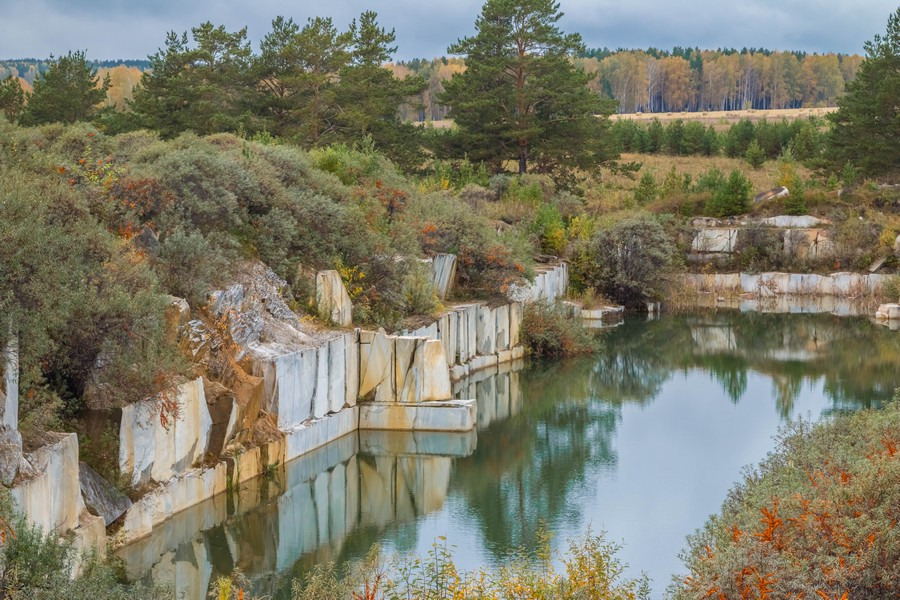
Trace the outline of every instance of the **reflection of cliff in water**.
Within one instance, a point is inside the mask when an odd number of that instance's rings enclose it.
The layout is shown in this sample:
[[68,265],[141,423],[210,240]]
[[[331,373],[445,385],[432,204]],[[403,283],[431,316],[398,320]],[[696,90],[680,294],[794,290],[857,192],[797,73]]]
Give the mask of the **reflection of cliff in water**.
[[806,381],[823,379],[825,392],[834,404],[834,411],[878,406],[892,397],[895,387],[900,384],[900,337],[866,319],[841,317],[824,314],[769,314],[720,311],[687,315],[673,315],[654,322],[630,321],[604,335],[606,347],[599,360],[596,378],[604,397],[642,403],[653,399],[662,383],[674,372],[697,368],[709,371],[720,383],[733,402],[739,401],[746,390],[748,372],[752,371],[769,376],[773,382],[773,395],[782,416],[789,417],[795,399]]
[[[446,497],[453,457],[471,453],[475,445],[475,434],[362,432],[341,438],[316,451],[277,469],[271,476],[248,481],[237,490],[215,497],[181,513],[153,531],[152,535],[119,551],[131,580],[143,579],[172,585],[185,598],[203,598],[212,579],[238,569],[250,575],[254,594],[289,599],[290,579],[303,575],[316,565],[360,559],[388,528],[395,528],[441,508]],[[399,551],[412,549],[416,539],[404,540],[402,535],[395,540]]]
[[[611,442],[619,416],[618,407],[598,401],[592,379],[595,368],[591,361],[534,364],[524,373],[503,373],[486,378],[476,384],[480,427],[477,448],[473,455],[456,461],[450,492],[464,495],[471,514],[479,523],[488,549],[499,559],[514,547],[535,548],[537,527],[543,522],[555,529],[562,524],[579,524],[582,520],[577,507],[571,500],[583,494],[573,492],[589,483],[589,472],[598,469],[614,469],[616,459]],[[512,410],[493,422],[481,422],[482,409],[496,414],[490,403],[506,396],[506,388],[513,390]]]

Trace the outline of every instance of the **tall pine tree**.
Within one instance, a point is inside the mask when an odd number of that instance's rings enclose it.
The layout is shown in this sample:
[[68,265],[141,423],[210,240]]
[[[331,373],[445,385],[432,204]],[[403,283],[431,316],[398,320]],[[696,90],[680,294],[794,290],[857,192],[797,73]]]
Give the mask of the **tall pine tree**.
[[856,79],[847,85],[846,94],[838,100],[839,110],[827,116],[834,125],[829,137],[828,155],[835,167],[839,168],[849,162],[866,174],[879,175],[896,172],[900,169],[900,7],[889,17],[885,36],[876,35],[873,40],[865,43],[866,59],[860,66]]
[[611,157],[604,133],[614,106],[589,90],[587,84],[591,77],[575,67],[572,58],[585,50],[579,35],[563,33],[556,25],[562,16],[558,3],[551,0],[487,0],[476,22],[476,34],[451,46],[448,52],[465,56],[467,69],[447,82],[440,102],[451,106],[450,115],[459,129],[457,144],[472,159],[485,161],[500,171],[505,161],[516,160],[520,174],[527,172],[532,165],[540,172],[554,173],[558,178],[570,175],[574,169],[589,169]]
[[93,75],[92,68],[87,62],[83,51],[71,51],[52,62],[48,70],[35,80],[33,92],[29,97],[23,118],[23,122],[30,125],[55,122],[68,123],[93,119],[98,114],[110,84],[108,76],[103,81]]
[[256,89],[250,74],[251,49],[246,37],[246,28],[232,33],[206,22],[192,29],[194,46],[189,45],[187,34],[178,35],[173,31],[167,35],[165,47],[149,57],[150,69],[144,73],[131,105],[142,126],[156,130],[164,137],[171,137],[187,129],[202,134],[237,130],[249,122],[249,99]]

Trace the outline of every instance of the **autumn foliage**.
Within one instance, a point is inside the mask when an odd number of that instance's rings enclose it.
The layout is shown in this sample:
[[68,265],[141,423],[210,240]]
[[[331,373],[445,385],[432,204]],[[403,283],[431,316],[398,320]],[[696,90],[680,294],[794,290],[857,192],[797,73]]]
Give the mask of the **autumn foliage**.
[[881,411],[868,411],[812,426],[805,422],[793,423],[781,437],[776,451],[731,492],[720,515],[711,518],[706,527],[690,538],[685,558],[690,574],[677,585],[676,599],[755,600],[798,599],[815,600],[841,600],[853,598],[892,598],[900,596],[900,402],[896,402]]

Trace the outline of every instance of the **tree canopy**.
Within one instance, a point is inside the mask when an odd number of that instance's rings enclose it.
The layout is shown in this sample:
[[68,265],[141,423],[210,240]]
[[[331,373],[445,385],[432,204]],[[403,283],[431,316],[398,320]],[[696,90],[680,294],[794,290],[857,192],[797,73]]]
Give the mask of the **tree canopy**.
[[100,111],[99,105],[105,99],[109,84],[108,78],[101,80],[93,75],[91,66],[85,61],[85,51],[69,51],[52,63],[47,71],[43,73],[35,80],[33,92],[29,95],[26,109],[22,117],[26,124],[37,124],[57,122],[70,123],[87,120],[95,117]]
[[838,101],[839,111],[828,116],[834,125],[830,138],[830,156],[836,167],[850,162],[866,174],[877,175],[896,171],[900,165],[900,58],[900,7],[888,18],[887,29],[885,36],[877,35],[865,45],[866,59],[861,65],[856,79],[847,85],[847,93]]
[[441,101],[451,107],[450,116],[459,127],[459,136],[470,157],[490,163],[495,170],[500,170],[506,160],[517,160],[519,173],[526,173],[532,164],[540,171],[566,171],[574,167],[588,168],[603,157],[601,145],[602,134],[614,106],[588,90],[587,83],[592,77],[574,66],[573,57],[584,48],[579,34],[565,34],[556,25],[562,16],[558,3],[548,0],[487,0],[476,22],[476,35],[460,40],[448,49],[449,53],[466,55],[466,72],[455,74],[447,83]]

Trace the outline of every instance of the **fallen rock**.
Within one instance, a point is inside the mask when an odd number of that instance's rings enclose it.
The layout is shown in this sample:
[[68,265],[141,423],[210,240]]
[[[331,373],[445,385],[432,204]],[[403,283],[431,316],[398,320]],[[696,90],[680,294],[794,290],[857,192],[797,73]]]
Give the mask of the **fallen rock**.
[[130,508],[132,504],[131,500],[101,476],[92,468],[84,462],[79,462],[79,481],[83,500],[86,507],[92,514],[103,518],[105,525],[108,526]]
[[452,290],[456,274],[457,257],[452,254],[437,254],[432,261],[432,282],[438,297],[442,300],[446,300]]
[[788,196],[790,192],[786,187],[780,186],[756,195],[753,201],[755,203],[765,202],[766,201],[783,198]]

